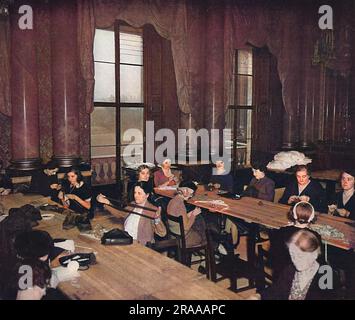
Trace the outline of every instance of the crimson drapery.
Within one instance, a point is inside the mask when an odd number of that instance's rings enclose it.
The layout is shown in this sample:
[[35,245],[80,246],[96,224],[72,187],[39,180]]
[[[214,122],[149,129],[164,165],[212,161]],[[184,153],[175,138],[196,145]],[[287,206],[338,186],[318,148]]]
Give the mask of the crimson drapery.
[[[88,114],[93,110],[94,73],[93,50],[93,43],[95,28],[105,28],[113,25],[116,19],[121,19],[136,27],[141,27],[146,23],[152,24],[158,33],[171,41],[177,86],[177,93],[180,109],[187,114],[191,113],[198,117],[199,107],[203,107],[203,89],[204,67],[204,55],[205,6],[200,2],[181,0],[78,0],[78,43],[81,73],[83,80],[83,98]],[[299,81],[313,68],[310,61],[315,41],[319,39],[320,33],[318,22],[317,4],[309,8],[294,1],[288,2],[245,1],[224,1],[225,10],[224,45],[224,85],[225,107],[233,103],[233,69],[235,49],[243,47],[248,43],[258,47],[266,45],[278,61],[278,71],[282,86],[282,94],[286,111],[291,114],[298,110],[298,100],[305,90],[299,87],[307,85]],[[327,67],[338,70],[344,75],[348,75],[351,65],[350,45],[352,12],[345,1],[335,10],[334,35],[336,43],[336,57]],[[1,18],[0,26],[0,112],[6,115],[11,115],[10,93],[9,42],[9,31],[7,19]]]
[[247,45],[251,45],[257,47],[262,47],[267,46],[272,54],[277,58],[279,75],[282,85],[282,95],[285,108],[288,113],[292,114],[296,111],[294,107],[298,97],[298,86],[300,66],[302,62],[300,53],[301,49],[299,17],[296,12],[285,8],[272,8],[267,4],[258,4],[254,6],[249,3],[243,2],[237,2],[226,6],[225,15],[225,81],[225,106],[234,104],[234,96],[233,65],[235,62],[234,57],[236,48],[243,48]]
[[0,113],[9,116],[11,115],[10,88],[10,51],[9,34],[10,36],[9,29],[9,23],[8,19],[1,18],[0,21],[0,82]]
[[[81,60],[81,72],[85,83],[86,93],[86,103],[87,111],[91,113],[93,106],[93,87],[94,82],[93,51],[93,40],[95,28],[107,28],[113,25],[116,20],[123,20],[135,27],[141,27],[145,24],[152,24],[158,33],[163,37],[171,40],[173,57],[177,83],[177,92],[180,109],[185,113],[191,113],[192,107],[196,102],[193,97],[195,97],[193,85],[199,66],[196,67],[196,51],[193,43],[199,43],[198,38],[202,35],[190,32],[194,25],[193,23],[188,23],[187,14],[187,10],[188,6],[187,1],[175,0],[138,0],[130,1],[78,0],[78,16],[79,20],[78,29],[79,52]],[[194,37],[197,41],[190,41]]]
[[[199,17],[196,8],[187,1],[177,0],[151,0],[147,1],[139,0],[128,1],[100,0],[78,0],[78,8],[79,28],[78,37],[81,62],[81,70],[85,84],[87,112],[91,112],[93,107],[94,67],[92,50],[95,28],[107,28],[113,25],[116,19],[123,20],[135,27],[141,27],[145,24],[152,24],[161,36],[171,40],[172,50],[176,76],[177,88],[177,93],[180,109],[185,113],[193,113],[202,102],[201,96],[202,76],[201,61],[205,55],[201,55],[201,40],[204,32],[198,33],[203,24],[203,18]],[[277,7],[257,2],[253,6],[251,2],[226,2],[225,9],[224,60],[224,77],[225,106],[233,104],[233,69],[235,49],[243,47],[249,44],[259,47],[268,46],[271,53],[275,55],[278,61],[278,70],[282,86],[282,94],[286,111],[291,114],[297,112],[297,104],[300,94],[299,82],[301,67],[305,63],[302,59],[303,18],[298,5],[294,8],[284,5]]]

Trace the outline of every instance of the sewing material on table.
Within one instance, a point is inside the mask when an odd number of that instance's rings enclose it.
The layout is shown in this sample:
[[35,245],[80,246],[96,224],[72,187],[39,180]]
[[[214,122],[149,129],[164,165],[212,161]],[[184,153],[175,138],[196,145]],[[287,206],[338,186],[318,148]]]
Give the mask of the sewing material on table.
[[219,206],[225,207],[229,207],[228,203],[227,205],[223,200],[196,200],[198,201],[194,201],[194,203],[200,203],[209,204],[213,207],[215,208],[216,207],[221,207]]
[[51,213],[47,213],[45,214],[41,214],[42,219],[45,220],[49,220],[53,219],[55,215]]
[[80,234],[87,237],[88,237],[92,239],[100,241],[105,232],[109,231],[102,226],[103,225],[98,224],[93,228],[94,229],[88,232],[82,233]]
[[163,186],[156,188],[160,190],[165,190],[176,191],[178,187],[176,186]]
[[310,228],[320,234],[322,237],[326,238],[330,239],[329,238],[341,240],[345,241],[346,239],[344,233],[343,233],[337,229],[328,225],[327,225],[313,224],[315,225],[311,225]]

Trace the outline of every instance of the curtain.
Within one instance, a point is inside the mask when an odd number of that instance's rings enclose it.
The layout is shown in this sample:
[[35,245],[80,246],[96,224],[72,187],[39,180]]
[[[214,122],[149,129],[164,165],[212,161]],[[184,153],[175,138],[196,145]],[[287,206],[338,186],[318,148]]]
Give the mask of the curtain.
[[78,0],[78,37],[80,60],[80,68],[82,75],[86,92],[86,111],[90,113],[93,109],[94,72],[93,49],[93,43],[95,28],[107,28],[113,25],[116,20],[123,20],[135,27],[141,27],[145,24],[152,24],[158,33],[163,37],[171,40],[173,59],[174,63],[177,87],[177,94],[180,108],[183,113],[191,113],[192,107],[196,102],[194,97],[199,96],[199,94],[194,94],[193,90],[200,90],[194,86],[194,77],[197,71],[196,62],[199,59],[194,58],[196,50],[192,50],[188,43],[194,43],[193,38],[198,43],[199,34],[191,33],[189,28],[194,28],[194,24],[188,24],[187,13],[188,8],[187,1],[175,0],[135,0],[131,1],[97,0]]
[[9,23],[8,19],[0,18],[0,71],[1,69],[0,76],[0,113],[1,113],[7,116],[11,116],[10,90],[10,56],[9,27]]

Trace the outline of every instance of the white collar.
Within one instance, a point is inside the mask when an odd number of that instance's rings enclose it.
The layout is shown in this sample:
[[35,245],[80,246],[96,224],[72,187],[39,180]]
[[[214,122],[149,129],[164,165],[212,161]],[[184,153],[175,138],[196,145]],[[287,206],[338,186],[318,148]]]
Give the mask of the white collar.
[[346,190],[343,191],[343,195],[346,195],[344,196],[351,198],[349,197],[353,196],[355,191],[353,187],[352,189],[348,190],[344,191]]
[[309,180],[309,181],[306,185],[302,186],[301,186],[297,183],[298,187],[299,188],[297,189],[302,191],[300,193],[307,188],[307,187],[311,182],[311,180]]
[[75,188],[79,188],[83,186],[84,182],[82,180],[81,182],[76,184],[75,187]]

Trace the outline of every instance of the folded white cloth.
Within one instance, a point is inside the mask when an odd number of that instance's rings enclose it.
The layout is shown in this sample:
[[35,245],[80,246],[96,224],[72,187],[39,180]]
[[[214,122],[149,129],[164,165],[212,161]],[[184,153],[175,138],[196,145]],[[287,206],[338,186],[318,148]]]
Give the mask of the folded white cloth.
[[78,271],[79,267],[79,263],[76,261],[70,261],[67,266],[68,267],[62,267],[62,266],[55,268],[52,269],[52,276],[50,282],[50,286],[55,289],[60,282],[70,281],[79,277],[80,277],[80,275]]
[[172,191],[177,190],[178,187],[176,186],[162,186],[157,188],[160,190],[174,190]]
[[66,241],[59,242],[55,242],[54,245],[56,247],[61,248],[68,251],[73,252],[75,251],[75,245],[73,240],[64,240]]
[[302,153],[297,151],[289,151],[285,152],[286,151],[278,153],[274,156],[274,160],[270,162],[267,166],[268,169],[273,170],[278,170],[283,171],[287,169],[296,165],[306,165],[312,162],[312,159],[311,159],[307,157]]

